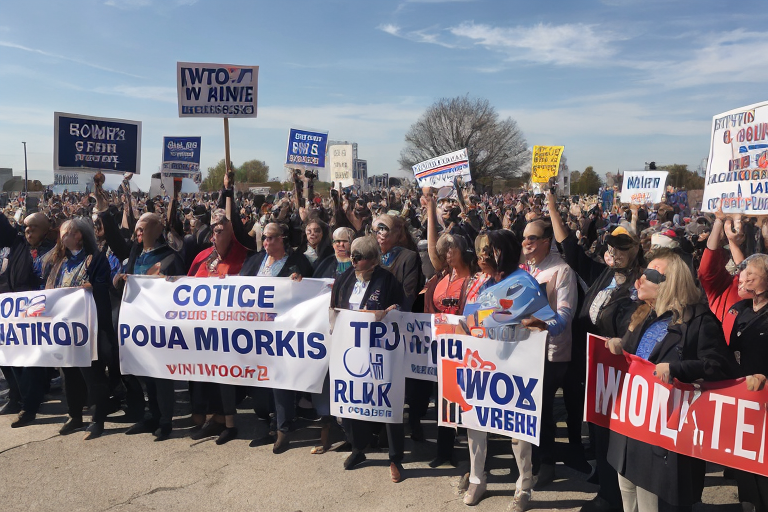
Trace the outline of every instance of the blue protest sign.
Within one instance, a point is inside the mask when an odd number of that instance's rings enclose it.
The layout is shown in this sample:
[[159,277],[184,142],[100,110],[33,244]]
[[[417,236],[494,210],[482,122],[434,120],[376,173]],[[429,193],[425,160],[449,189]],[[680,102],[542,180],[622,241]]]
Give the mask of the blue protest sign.
[[90,169],[98,171],[128,172],[139,174],[140,170],[141,134],[141,122],[117,119],[103,118],[55,112],[54,117],[54,170],[81,169]]
[[201,137],[174,137],[166,136],[163,140],[163,159],[162,170],[164,172],[186,176],[193,173],[199,172],[200,157]]
[[325,166],[327,144],[328,136],[327,132],[320,132],[296,129],[291,128],[289,134],[286,163],[287,166],[324,168]]

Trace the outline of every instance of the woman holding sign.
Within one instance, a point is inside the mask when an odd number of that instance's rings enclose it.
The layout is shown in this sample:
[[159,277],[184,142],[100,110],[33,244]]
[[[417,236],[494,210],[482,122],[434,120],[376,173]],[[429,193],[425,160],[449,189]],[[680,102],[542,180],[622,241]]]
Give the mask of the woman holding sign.
[[[381,254],[376,240],[371,237],[362,237],[354,240],[351,246],[351,257],[353,266],[335,280],[332,291],[330,307],[334,309],[344,309],[376,312],[376,320],[380,321],[387,312],[397,308],[403,299],[403,289],[393,274],[381,267]],[[344,468],[349,471],[367,459],[364,453],[372,438],[372,423],[360,420],[347,419],[345,429],[348,435],[348,440],[352,446],[352,451],[344,463]],[[401,481],[402,461],[404,453],[404,430],[402,424],[386,424],[389,445],[390,473],[392,481],[396,483]]]
[[[660,249],[635,284],[639,300],[644,302],[632,316],[627,333],[621,338],[611,338],[605,344],[617,356],[625,351],[656,364],[654,375],[665,384],[675,379],[686,384],[699,380],[722,380],[734,375],[736,363],[726,344],[720,323],[702,300],[701,293],[694,283],[692,273],[682,259],[672,250]],[[705,461],[675,453],[611,431],[608,460],[618,473],[618,479],[625,511],[690,510],[693,504],[700,501],[704,483]]]

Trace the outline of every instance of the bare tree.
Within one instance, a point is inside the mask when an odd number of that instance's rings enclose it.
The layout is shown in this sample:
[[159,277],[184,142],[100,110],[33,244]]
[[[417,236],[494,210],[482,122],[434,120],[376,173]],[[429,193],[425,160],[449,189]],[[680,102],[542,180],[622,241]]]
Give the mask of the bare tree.
[[511,118],[499,121],[499,115],[486,99],[472,99],[466,96],[451,98],[442,98],[429,107],[419,120],[411,126],[405,138],[406,146],[402,151],[399,162],[403,169],[410,170],[413,165],[440,155],[467,148],[469,157],[470,170],[474,180],[485,178],[511,178],[519,175],[530,162],[530,154],[525,137],[515,121]]

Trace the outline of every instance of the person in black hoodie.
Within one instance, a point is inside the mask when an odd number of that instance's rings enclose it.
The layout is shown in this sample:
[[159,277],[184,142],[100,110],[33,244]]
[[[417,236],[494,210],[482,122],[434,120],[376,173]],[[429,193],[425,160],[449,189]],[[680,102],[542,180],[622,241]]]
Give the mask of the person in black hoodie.
[[[25,229],[23,234],[13,227],[5,216],[0,213],[0,247],[9,247],[8,264],[4,272],[0,273],[0,293],[11,293],[39,289],[41,285],[41,262],[44,255],[49,251],[53,244],[46,238],[50,230],[50,222],[43,213],[34,213],[24,219]],[[48,369],[39,367],[13,367],[5,366],[0,368],[9,386],[8,402],[0,410],[0,414],[19,414],[18,419],[12,423],[12,427],[20,427],[30,424],[34,419],[45,392],[48,373]]]

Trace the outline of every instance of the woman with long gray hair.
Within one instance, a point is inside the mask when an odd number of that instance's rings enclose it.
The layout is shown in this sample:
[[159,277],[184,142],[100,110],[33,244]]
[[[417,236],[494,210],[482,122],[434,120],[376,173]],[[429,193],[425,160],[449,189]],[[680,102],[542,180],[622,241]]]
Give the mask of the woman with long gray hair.
[[92,224],[84,218],[75,218],[64,222],[60,229],[60,237],[55,247],[48,253],[43,261],[43,279],[46,289],[73,287],[91,288],[96,306],[98,322],[98,357],[90,367],[76,368],[62,368],[69,418],[60,431],[63,436],[83,427],[83,409],[90,397],[96,407],[85,437],[86,441],[101,436],[104,430],[104,422],[109,411],[109,383],[105,368],[118,351],[111,316],[111,306],[109,293],[110,267],[107,258],[98,248]]

